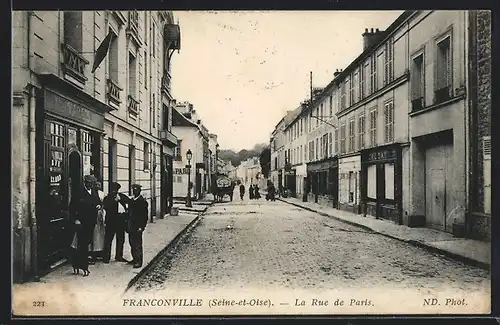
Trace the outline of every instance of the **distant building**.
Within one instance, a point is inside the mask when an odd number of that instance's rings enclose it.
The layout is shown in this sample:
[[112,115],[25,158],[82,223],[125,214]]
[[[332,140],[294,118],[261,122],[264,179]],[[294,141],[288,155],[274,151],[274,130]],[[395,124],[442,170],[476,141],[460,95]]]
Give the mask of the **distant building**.
[[[188,190],[188,173],[190,173],[190,180],[194,186],[191,193],[193,199],[199,199],[204,197],[209,188],[209,161],[210,157],[209,146],[209,134],[207,129],[198,118],[192,104],[185,102],[181,102],[177,106],[173,111],[172,131],[178,140],[174,158],[173,169],[173,189],[174,197],[179,198],[185,198]],[[192,151],[192,158],[190,162],[190,171],[186,166],[188,163],[186,156],[188,150]]]

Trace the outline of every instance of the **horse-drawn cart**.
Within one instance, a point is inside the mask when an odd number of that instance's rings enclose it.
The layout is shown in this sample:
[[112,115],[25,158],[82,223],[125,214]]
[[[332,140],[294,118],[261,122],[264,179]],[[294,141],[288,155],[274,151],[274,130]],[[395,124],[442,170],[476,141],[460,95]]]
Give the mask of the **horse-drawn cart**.
[[225,196],[228,195],[231,202],[233,199],[234,183],[228,176],[224,175],[218,175],[215,182],[215,191],[214,189],[215,198],[216,202],[222,202]]

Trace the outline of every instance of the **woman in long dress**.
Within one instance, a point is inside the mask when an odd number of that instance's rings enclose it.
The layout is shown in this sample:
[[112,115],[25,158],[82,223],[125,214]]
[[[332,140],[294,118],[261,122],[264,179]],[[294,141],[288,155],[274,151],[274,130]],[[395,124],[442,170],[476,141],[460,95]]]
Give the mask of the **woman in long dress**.
[[[91,263],[95,263],[98,259],[102,259],[104,250],[105,228],[105,222],[106,212],[104,209],[100,209],[98,212],[97,222],[93,232],[93,239],[91,243],[90,251],[92,252],[91,257]],[[102,204],[105,196],[102,190],[102,184],[100,181],[96,181],[95,186],[97,193]]]

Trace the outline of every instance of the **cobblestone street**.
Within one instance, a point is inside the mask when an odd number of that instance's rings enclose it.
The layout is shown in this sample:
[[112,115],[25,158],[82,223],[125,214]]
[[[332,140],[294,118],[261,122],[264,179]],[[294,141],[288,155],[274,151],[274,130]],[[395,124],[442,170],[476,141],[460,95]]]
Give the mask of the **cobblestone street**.
[[466,292],[489,290],[490,282],[488,272],[402,242],[376,234],[282,202],[250,201],[246,197],[244,201],[236,200],[230,203],[217,204],[209,209],[195,229],[169,257],[161,260],[137,282],[135,290],[175,288],[256,288],[269,290],[282,288],[326,290],[348,288],[410,288],[423,292],[444,288]]

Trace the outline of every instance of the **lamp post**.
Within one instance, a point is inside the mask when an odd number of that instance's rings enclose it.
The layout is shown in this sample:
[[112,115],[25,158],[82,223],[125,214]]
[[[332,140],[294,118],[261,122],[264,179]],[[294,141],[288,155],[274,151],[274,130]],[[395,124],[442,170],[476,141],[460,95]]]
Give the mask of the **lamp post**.
[[186,167],[188,170],[188,189],[187,194],[185,207],[192,207],[191,198],[191,181],[190,177],[191,167],[190,162],[192,158],[192,153],[190,149],[188,149],[186,155],[186,157],[188,162],[186,166]]

